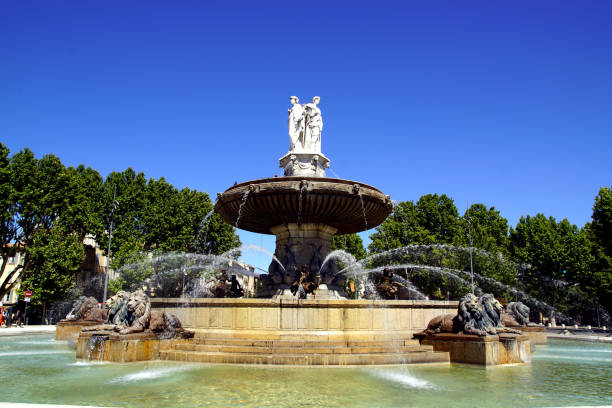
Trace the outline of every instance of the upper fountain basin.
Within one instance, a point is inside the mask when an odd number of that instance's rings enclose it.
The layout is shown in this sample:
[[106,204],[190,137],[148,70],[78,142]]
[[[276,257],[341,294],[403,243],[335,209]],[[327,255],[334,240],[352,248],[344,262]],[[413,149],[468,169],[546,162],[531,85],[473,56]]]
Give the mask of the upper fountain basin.
[[[267,234],[271,234],[270,227],[289,223],[310,224],[325,224],[336,228],[339,235],[359,232],[380,225],[393,210],[390,198],[374,187],[361,183],[348,180],[318,177],[276,177],[249,181],[232,186],[223,193],[219,193],[214,209],[226,222],[248,231]],[[240,212],[240,218],[236,224]]]

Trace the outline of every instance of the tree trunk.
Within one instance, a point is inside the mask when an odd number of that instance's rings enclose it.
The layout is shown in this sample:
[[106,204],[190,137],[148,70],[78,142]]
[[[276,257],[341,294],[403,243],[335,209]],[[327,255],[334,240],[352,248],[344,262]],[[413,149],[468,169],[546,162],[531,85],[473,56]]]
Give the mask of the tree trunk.
[[48,323],[45,318],[46,312],[46,301],[43,301],[42,304],[42,311],[41,324],[48,324]]

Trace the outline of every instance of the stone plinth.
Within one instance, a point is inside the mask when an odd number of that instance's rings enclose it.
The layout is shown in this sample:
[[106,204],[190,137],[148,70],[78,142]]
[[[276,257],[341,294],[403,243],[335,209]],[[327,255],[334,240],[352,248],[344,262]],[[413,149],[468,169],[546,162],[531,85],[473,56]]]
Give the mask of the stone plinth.
[[77,347],[76,358],[85,360],[104,361],[123,363],[129,362],[155,360],[159,358],[160,351],[170,349],[177,343],[185,341],[181,339],[163,340],[157,339],[155,335],[146,333],[139,333],[127,335],[122,335],[105,332],[93,332],[82,332],[77,341]]
[[420,333],[414,336],[419,339],[421,345],[429,345],[433,346],[434,351],[442,351],[449,352],[451,362],[473,364],[488,366],[524,363],[529,363],[531,360],[530,344],[528,336],[512,334],[502,334],[494,336],[487,336],[483,337],[472,335],[445,333],[430,335]]
[[325,169],[329,167],[330,160],[321,153],[319,152],[302,152],[290,151],[279,160],[279,165],[283,170],[285,176],[300,176],[325,177]]
[[55,340],[64,340],[76,342],[79,336],[81,329],[102,324],[102,322],[87,321],[81,320],[62,320],[56,324]]
[[537,326],[507,326],[507,327],[519,330],[525,335],[529,338],[530,343],[532,346],[539,345],[547,345],[547,339],[546,328],[542,326],[543,327]]

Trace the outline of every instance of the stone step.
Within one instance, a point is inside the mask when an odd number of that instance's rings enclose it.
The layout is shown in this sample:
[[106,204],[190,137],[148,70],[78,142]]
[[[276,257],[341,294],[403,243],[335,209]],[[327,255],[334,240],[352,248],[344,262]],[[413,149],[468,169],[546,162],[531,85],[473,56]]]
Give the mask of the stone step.
[[355,346],[351,347],[331,345],[322,343],[312,346],[291,346],[275,344],[266,346],[244,345],[228,345],[185,343],[175,345],[175,349],[179,351],[211,352],[234,353],[275,354],[369,354],[392,353],[423,352],[428,352],[433,351],[433,346],[407,345],[409,346],[388,345],[368,346]]
[[243,364],[299,365],[373,365],[396,364],[437,363],[449,363],[449,353],[428,352],[391,353],[375,354],[362,353],[346,354],[287,354],[283,355],[267,354],[229,353],[169,350],[160,352],[160,360],[169,360],[208,363]]
[[363,341],[352,341],[324,339],[316,341],[308,340],[288,340],[282,339],[268,340],[221,338],[195,338],[190,341],[198,344],[213,345],[257,346],[268,347],[280,346],[281,347],[316,347],[322,345],[333,346],[356,347],[374,347],[383,345],[396,346],[401,346],[418,345],[419,341],[415,339],[381,340]]

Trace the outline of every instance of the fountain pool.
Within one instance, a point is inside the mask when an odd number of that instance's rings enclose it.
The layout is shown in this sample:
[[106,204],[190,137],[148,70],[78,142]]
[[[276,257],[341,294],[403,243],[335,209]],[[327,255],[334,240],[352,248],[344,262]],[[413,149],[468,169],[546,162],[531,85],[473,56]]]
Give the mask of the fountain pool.
[[612,405],[612,344],[590,343],[552,340],[533,354],[532,364],[487,368],[454,364],[333,368],[190,364],[166,362],[153,362],[122,364],[76,362],[73,348],[68,342],[54,341],[51,334],[0,338],[0,401],[124,407],[203,407],[210,406],[265,407],[323,406],[332,407],[425,407],[442,406],[465,407],[481,406],[494,407],[531,407]]

